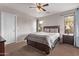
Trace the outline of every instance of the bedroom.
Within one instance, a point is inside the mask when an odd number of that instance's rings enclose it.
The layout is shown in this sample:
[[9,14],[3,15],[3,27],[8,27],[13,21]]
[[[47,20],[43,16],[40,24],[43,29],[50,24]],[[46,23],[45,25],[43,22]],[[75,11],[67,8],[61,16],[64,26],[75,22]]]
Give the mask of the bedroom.
[[[57,55],[55,56],[60,55],[79,55],[79,49],[75,47],[79,47],[79,43],[78,42],[79,40],[77,39],[78,35],[78,24],[79,20],[78,22],[79,8],[78,10],[79,4],[77,3],[46,3],[48,4],[44,3],[45,4],[41,3],[36,4],[30,3],[13,3],[15,4],[9,3],[11,4],[5,3],[1,3],[3,4],[0,4],[0,32],[1,37],[7,41],[3,42],[5,43],[4,51],[3,50],[2,48],[2,51],[4,52],[5,50],[5,55],[7,56],[8,55],[12,56],[11,55],[17,56],[20,55],[24,56],[31,55],[29,56],[34,55],[46,55],[45,52],[39,51],[39,49],[37,49],[31,46],[27,45],[26,41],[28,40],[24,40],[29,33],[35,34],[36,35],[36,33],[33,32],[37,32],[35,31],[40,32],[41,32],[40,35],[42,35],[52,31],[52,32],[56,30],[56,32],[58,31],[60,33],[58,37],[57,38],[59,37],[60,39],[61,40],[57,43],[56,44],[53,50],[52,49],[51,51],[48,47],[49,45],[51,48],[51,44],[48,42],[42,41],[40,42],[45,42],[44,47],[43,45],[36,43],[34,44],[38,46],[36,47],[39,48],[38,44],[39,45],[41,46],[40,47],[45,49],[45,47],[46,45],[46,49],[49,49],[45,51],[47,51],[50,50],[50,51],[48,55],[50,56]],[[73,21],[70,21],[74,26],[73,28],[75,29],[71,29],[68,25],[67,28],[65,26],[67,25],[65,20],[73,20],[74,18],[74,24]],[[39,6],[36,5],[42,5],[46,6],[41,8],[44,8],[43,10],[39,10],[40,8]],[[43,29],[44,30],[44,26],[46,30],[47,29],[44,34],[43,32],[42,34]],[[72,34],[73,32],[74,36]],[[38,34],[40,33],[37,33],[37,35]],[[36,41],[35,38],[34,40]],[[67,22],[69,23],[69,21]],[[46,38],[45,40],[47,40]],[[64,44],[63,42],[64,40]],[[28,44],[30,44],[29,42]],[[3,54],[4,54],[4,53],[1,53]],[[35,8],[32,8],[33,7]],[[71,30],[73,31],[70,31]],[[47,44],[48,43],[50,44]]]

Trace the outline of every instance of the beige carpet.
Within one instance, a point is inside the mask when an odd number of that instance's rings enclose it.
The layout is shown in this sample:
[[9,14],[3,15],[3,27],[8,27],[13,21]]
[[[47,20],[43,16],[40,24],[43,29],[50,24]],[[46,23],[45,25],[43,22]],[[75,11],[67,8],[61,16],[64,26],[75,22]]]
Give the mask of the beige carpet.
[[[14,43],[6,45],[6,56],[45,56],[45,54],[38,50],[30,46],[27,46],[26,42],[21,42],[17,43]],[[49,56],[79,56],[79,49],[72,46],[73,45],[65,44],[57,44],[55,48],[52,50],[50,54],[47,55]]]

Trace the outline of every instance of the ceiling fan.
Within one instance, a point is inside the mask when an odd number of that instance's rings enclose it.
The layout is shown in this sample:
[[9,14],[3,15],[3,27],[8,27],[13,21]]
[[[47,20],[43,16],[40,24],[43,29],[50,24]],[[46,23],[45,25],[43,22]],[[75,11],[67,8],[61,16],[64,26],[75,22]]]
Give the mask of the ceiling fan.
[[36,7],[28,7],[31,8],[36,8],[38,12],[39,11],[45,11],[47,10],[43,8],[50,5],[49,4],[45,4],[37,3],[36,4],[35,3]]

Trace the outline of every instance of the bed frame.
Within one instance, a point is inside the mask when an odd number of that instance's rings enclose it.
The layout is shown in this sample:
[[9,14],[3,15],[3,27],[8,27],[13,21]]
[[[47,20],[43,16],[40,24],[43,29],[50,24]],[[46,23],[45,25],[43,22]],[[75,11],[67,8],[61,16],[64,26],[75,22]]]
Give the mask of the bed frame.
[[[27,44],[40,50],[41,51],[47,53],[45,54],[49,54],[51,50],[51,48],[44,44],[32,41],[27,39]],[[58,29],[58,33],[60,33],[60,27],[58,26],[45,26],[44,25],[43,30],[49,29],[49,32],[51,32],[51,29]],[[59,38],[54,42],[55,46],[57,42],[58,42]],[[54,47],[53,46],[53,48],[54,48]]]

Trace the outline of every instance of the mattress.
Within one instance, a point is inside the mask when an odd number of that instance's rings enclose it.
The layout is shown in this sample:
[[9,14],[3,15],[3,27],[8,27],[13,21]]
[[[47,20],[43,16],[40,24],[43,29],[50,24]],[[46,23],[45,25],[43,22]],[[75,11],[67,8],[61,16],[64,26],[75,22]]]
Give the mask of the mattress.
[[33,33],[27,34],[29,35],[25,37],[27,38],[24,39],[28,40],[26,39],[33,41],[47,45],[51,48],[55,46],[54,45],[55,40],[57,40],[60,35],[59,33],[53,33],[41,32],[37,32]]

